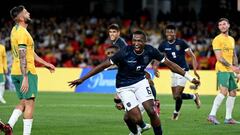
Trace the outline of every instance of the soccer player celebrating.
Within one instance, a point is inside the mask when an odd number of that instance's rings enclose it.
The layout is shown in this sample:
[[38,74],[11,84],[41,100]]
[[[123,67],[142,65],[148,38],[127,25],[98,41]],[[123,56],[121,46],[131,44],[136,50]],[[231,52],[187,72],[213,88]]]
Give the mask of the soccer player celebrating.
[[[229,35],[229,30],[230,26],[229,21],[227,18],[221,18],[218,22],[218,29],[219,29],[221,33],[214,38],[212,44],[217,61],[215,68],[217,72],[217,85],[220,92],[215,98],[213,104],[211,111],[208,117],[208,121],[214,124],[220,124],[220,123],[216,118],[216,113],[224,98],[228,95],[226,102],[226,114],[224,123],[227,124],[240,124],[240,122],[237,121],[232,118],[232,113],[236,96],[237,84],[235,78],[234,72],[239,73],[238,60],[235,51],[234,52],[235,47],[235,43],[234,38]],[[238,75],[237,75],[238,79],[240,76]]]
[[7,63],[6,52],[5,48],[1,43],[0,46],[0,102],[4,104],[6,103],[5,99],[3,98],[5,90],[5,75],[7,72]]
[[[112,42],[112,46],[114,46],[118,48],[118,50],[122,50],[123,48],[127,46],[127,44],[124,39],[120,36],[120,28],[118,24],[113,24],[109,25],[108,29],[108,33],[109,37]],[[156,90],[154,84],[154,83],[151,78],[150,73],[148,73],[145,69],[145,76],[149,83],[155,100],[154,101],[155,106],[155,110],[159,115],[160,111],[160,102],[156,97]],[[105,51],[108,52],[113,52],[115,51],[111,49],[114,49],[114,47],[110,47],[111,51]]]
[[155,60],[160,61],[165,64],[173,71],[181,75],[185,76],[188,80],[197,85],[199,85],[200,82],[191,76],[177,65],[166,58],[156,49],[154,47],[145,44],[147,38],[144,32],[140,31],[134,31],[132,39],[132,46],[127,46],[110,58],[94,68],[83,77],[69,82],[69,86],[72,87],[76,86],[82,83],[87,79],[92,76],[102,71],[113,64],[116,64],[118,67],[118,71],[116,79],[117,94],[121,100],[126,110],[130,120],[133,122],[129,128],[133,134],[137,135],[142,134],[138,132],[137,127],[142,120],[142,116],[138,106],[140,101],[142,104],[150,119],[153,130],[155,135],[162,135],[162,131],[161,124],[160,120],[157,114],[154,110],[154,98],[151,89],[147,80],[145,77],[145,69],[150,62],[155,59]]
[[[111,46],[107,48],[105,52],[105,53],[109,59],[111,57],[119,51],[118,47],[116,46]],[[143,120],[142,122],[141,120],[140,125],[138,125],[138,131],[142,133],[143,132],[150,129],[151,127],[151,125],[146,123]],[[120,98],[117,95],[114,97],[114,101],[116,105],[115,105],[118,110],[125,110],[125,109],[122,102]],[[124,120],[127,125],[131,125],[132,123],[128,116],[126,112],[125,112],[124,116]],[[141,112],[142,115],[145,111],[141,103],[140,102],[138,106]],[[109,68],[112,69],[117,69],[117,66],[116,65],[112,65],[112,66],[108,68],[109,70]],[[129,135],[133,135],[132,131]]]
[[[164,53],[167,58],[181,67],[184,71],[188,72],[189,71],[189,67],[185,59],[185,54],[191,55],[192,59],[192,63],[195,75],[199,80],[200,78],[196,70],[197,70],[197,63],[196,58],[190,47],[182,40],[176,38],[176,27],[173,25],[168,25],[166,28],[165,32],[167,40],[163,41],[158,48],[160,52]],[[179,116],[179,114],[183,100],[193,99],[195,101],[197,108],[200,108],[200,101],[199,96],[196,92],[196,94],[191,94],[183,93],[187,80],[181,75],[173,72],[172,75],[172,84],[171,86],[172,90],[172,94],[175,101],[175,109],[172,116],[172,120],[178,120]],[[153,69],[155,70],[155,74],[158,78],[158,73],[157,66]]]
[[37,83],[37,76],[34,61],[35,60],[43,65],[50,70],[51,74],[55,70],[55,66],[45,61],[38,56],[34,51],[34,42],[30,34],[27,30],[27,25],[31,22],[30,13],[26,10],[24,6],[20,5],[20,6],[13,7],[10,11],[11,18],[17,23],[12,29],[10,37],[11,38],[11,42],[12,54],[14,58],[12,66],[11,74],[12,76],[13,82],[16,88],[16,92],[18,97],[20,101],[13,111],[13,112],[7,124],[1,123],[0,128],[1,126],[6,135],[12,135],[12,130],[19,117],[23,114],[23,135],[30,135],[32,126],[35,100],[38,92]]

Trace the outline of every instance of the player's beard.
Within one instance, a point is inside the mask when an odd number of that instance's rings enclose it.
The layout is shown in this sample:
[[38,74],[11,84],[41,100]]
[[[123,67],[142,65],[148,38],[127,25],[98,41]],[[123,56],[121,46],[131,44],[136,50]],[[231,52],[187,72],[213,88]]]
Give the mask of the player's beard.
[[30,18],[25,18],[25,23],[28,24],[32,23],[32,19]]

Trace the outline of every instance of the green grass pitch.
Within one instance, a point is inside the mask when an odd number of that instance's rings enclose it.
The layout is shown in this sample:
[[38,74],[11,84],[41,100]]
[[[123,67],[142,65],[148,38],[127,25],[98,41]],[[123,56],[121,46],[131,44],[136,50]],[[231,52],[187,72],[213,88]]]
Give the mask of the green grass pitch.
[[[47,92],[40,92],[36,102],[32,135],[128,135],[129,132],[122,119],[123,115],[123,111],[119,111],[114,107],[113,98],[113,94],[101,94],[79,93],[48,92]],[[218,119],[221,123],[220,125],[212,125],[208,123],[206,119],[209,113],[215,96],[201,96],[202,104],[201,108],[197,110],[193,101],[184,101],[181,110],[181,115],[177,121],[172,121],[171,117],[174,107],[174,102],[171,95],[158,95],[158,99],[160,99],[161,105],[161,116],[160,114],[164,135],[227,135],[225,134],[234,135],[239,135],[240,131],[240,125],[228,125],[222,124],[225,117],[225,99],[217,114]],[[7,104],[0,104],[0,118],[5,122],[7,121],[14,107],[19,102],[14,92],[6,92],[5,97]],[[238,120],[240,120],[240,99],[237,98],[235,104],[235,108],[233,112],[233,117]],[[22,118],[20,118],[14,128],[14,135],[22,135]],[[145,135],[153,135],[153,131],[150,130],[143,133]],[[145,112],[144,116],[145,122],[150,122]]]

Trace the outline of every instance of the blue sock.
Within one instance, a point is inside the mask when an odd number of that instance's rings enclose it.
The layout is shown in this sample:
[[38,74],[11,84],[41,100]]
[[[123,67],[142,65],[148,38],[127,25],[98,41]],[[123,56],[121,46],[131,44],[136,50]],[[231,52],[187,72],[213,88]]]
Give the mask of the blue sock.
[[156,135],[162,135],[163,132],[162,131],[161,125],[160,125],[156,127],[153,127],[154,133]]
[[193,99],[193,95],[191,94],[182,93],[182,99]]
[[180,109],[182,104],[182,99],[181,98],[177,98],[175,102],[175,109],[178,113]]
[[141,128],[144,128],[146,125],[146,123],[144,122],[142,122],[138,124]]

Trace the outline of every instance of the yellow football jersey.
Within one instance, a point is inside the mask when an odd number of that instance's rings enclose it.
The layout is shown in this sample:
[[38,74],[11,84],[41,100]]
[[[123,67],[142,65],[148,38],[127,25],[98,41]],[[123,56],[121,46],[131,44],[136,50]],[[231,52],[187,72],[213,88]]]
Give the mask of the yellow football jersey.
[[[233,60],[235,44],[234,38],[230,36],[226,36],[222,34],[220,34],[214,38],[212,43],[213,49],[214,50],[221,50],[222,54],[222,56],[229,64],[233,64]],[[232,72],[232,70],[228,67],[224,66],[223,64],[218,61],[217,62],[215,66],[215,68],[217,71],[226,72]]]
[[0,44],[0,74],[1,74],[5,73],[3,72],[4,70],[7,71],[7,61],[5,47],[4,46]]
[[20,63],[19,54],[19,48],[22,47],[26,48],[26,53],[27,67],[27,71],[31,72],[32,74],[36,74],[36,72],[34,60],[34,42],[30,34],[27,30],[27,29],[19,25],[15,25],[12,29],[10,38],[11,40],[12,53],[13,57],[13,61],[11,73],[13,75],[21,75]]

